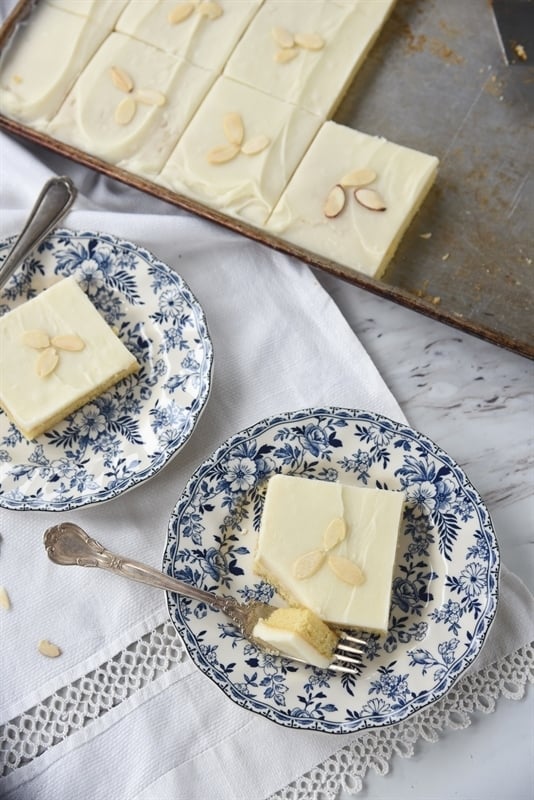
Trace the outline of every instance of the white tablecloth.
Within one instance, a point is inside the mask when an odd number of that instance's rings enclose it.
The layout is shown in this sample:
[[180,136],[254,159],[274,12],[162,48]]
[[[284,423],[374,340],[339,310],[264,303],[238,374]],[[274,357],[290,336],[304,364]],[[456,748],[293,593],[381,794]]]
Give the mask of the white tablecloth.
[[[41,536],[48,524],[67,518],[77,522],[114,550],[159,567],[169,515],[189,475],[228,435],[272,413],[321,404],[365,408],[402,420],[403,412],[334,302],[306,266],[59,159],[1,135],[0,235],[14,234],[20,227],[50,169],[73,176],[82,194],[64,223],[70,228],[108,232],[148,248],[183,276],[205,310],[215,350],[214,384],[209,403],[188,445],[163,471],[146,484],[109,503],[65,514],[0,511],[0,583],[9,590],[13,608],[1,615],[0,703],[6,761],[0,791],[8,800],[55,800],[59,797],[124,800],[192,800],[209,797],[218,800],[259,800],[279,791],[285,797],[309,796],[318,779],[299,779],[319,764],[333,764],[318,773],[324,789],[334,771],[333,786],[348,788],[351,774],[357,785],[358,767],[346,765],[349,751],[369,759],[369,748],[378,748],[374,759],[388,761],[387,748],[404,750],[424,731],[417,719],[378,734],[342,737],[285,729],[235,706],[190,664],[168,624],[164,594],[99,572],[55,567],[45,557]],[[534,638],[532,597],[521,582],[504,567],[499,614],[465,691],[491,698],[495,685],[521,683],[532,653],[516,651]],[[424,722],[428,730],[440,728],[439,714],[468,713],[459,693],[448,706],[446,701]],[[49,661],[36,652],[36,642],[45,637],[61,645],[62,657]],[[498,680],[492,670],[497,661],[507,673]]]

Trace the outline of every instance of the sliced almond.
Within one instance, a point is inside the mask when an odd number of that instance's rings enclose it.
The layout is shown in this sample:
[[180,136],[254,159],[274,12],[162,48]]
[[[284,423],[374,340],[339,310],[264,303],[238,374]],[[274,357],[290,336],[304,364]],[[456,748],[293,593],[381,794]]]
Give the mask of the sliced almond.
[[362,188],[354,190],[354,195],[356,199],[361,205],[370,210],[377,211],[386,211],[386,206],[380,194],[375,189]]
[[54,658],[58,657],[61,653],[61,649],[56,645],[52,643],[47,640],[40,640],[38,644],[38,649],[41,654],[47,657]]
[[170,25],[178,24],[187,19],[193,12],[195,5],[193,2],[182,2],[173,7],[169,13],[167,18]]
[[206,157],[208,162],[211,164],[222,164],[230,161],[238,154],[240,150],[239,146],[232,144],[228,144],[226,145],[218,146],[213,148],[208,152]]
[[298,50],[295,48],[290,48],[288,49],[282,49],[275,52],[274,58],[275,62],[282,64],[287,63],[293,60],[298,54]]
[[351,585],[358,586],[365,582],[365,576],[363,572],[357,564],[342,556],[330,555],[328,558],[328,564],[337,577],[344,582]]
[[126,71],[121,68],[116,66],[111,66],[110,72],[112,81],[116,88],[126,93],[131,92],[134,86],[133,81]]
[[25,331],[22,335],[21,340],[23,344],[34,349],[42,349],[49,346],[50,342],[48,334],[44,331],[39,329]]
[[116,123],[120,125],[126,125],[130,123],[134,116],[136,111],[136,102],[129,94],[117,106],[114,117]]
[[376,172],[373,170],[368,168],[354,169],[348,173],[341,179],[340,184],[345,187],[355,187],[359,188],[367,186],[375,180],[377,176]]
[[218,3],[213,0],[206,0],[200,3],[198,7],[198,13],[202,16],[206,17],[211,20],[214,20],[218,18],[223,14],[223,10],[219,3]]
[[295,578],[299,580],[306,579],[316,573],[324,561],[325,555],[322,550],[317,549],[308,552],[297,558],[293,564],[292,571]]
[[274,40],[278,46],[284,49],[290,48],[294,48],[295,41],[294,37],[291,32],[281,26],[277,26],[272,29],[271,33]]
[[297,45],[302,48],[313,51],[321,50],[326,45],[324,40],[318,33],[297,33],[294,38]]
[[8,610],[11,608],[11,604],[9,596],[7,590],[2,586],[0,586],[0,605],[3,609]]
[[329,218],[334,218],[338,216],[344,208],[346,200],[346,196],[343,187],[338,184],[336,184],[330,191],[326,199],[323,209],[325,216]]
[[242,143],[244,135],[244,128],[242,119],[239,113],[233,112],[229,112],[223,116],[223,129],[226,137],[229,142],[234,145],[240,146]]
[[42,351],[37,360],[35,368],[38,376],[42,378],[46,377],[53,372],[57,365],[59,360],[58,352],[52,347],[48,347]]
[[328,526],[323,536],[323,548],[326,552],[330,550],[339,543],[345,539],[346,535],[346,524],[344,518],[334,518]]
[[136,91],[134,96],[136,101],[145,105],[161,107],[165,105],[167,101],[166,95],[159,91],[150,89],[141,89]]
[[52,338],[51,344],[59,349],[67,351],[80,351],[84,349],[85,345],[81,338],[74,334],[67,334],[65,335],[59,335]]
[[246,155],[254,155],[260,153],[270,145],[270,139],[266,135],[260,134],[245,141],[241,148],[241,152]]

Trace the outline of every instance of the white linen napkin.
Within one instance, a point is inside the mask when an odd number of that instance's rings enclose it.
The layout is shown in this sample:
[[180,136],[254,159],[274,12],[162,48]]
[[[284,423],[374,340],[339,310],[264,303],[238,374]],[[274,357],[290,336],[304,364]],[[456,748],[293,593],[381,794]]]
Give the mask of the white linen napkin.
[[[158,609],[165,616],[164,595],[100,572],[59,569],[47,561],[41,539],[45,528],[63,518],[75,521],[114,551],[160,566],[168,519],[184,485],[196,466],[231,434],[273,413],[323,404],[375,409],[395,419],[403,419],[400,409],[333,302],[306,267],[204,221],[185,215],[135,215],[73,210],[65,222],[71,229],[109,232],[148,248],[182,275],[205,310],[214,349],[213,386],[207,407],[186,447],[158,476],[131,492],[108,503],[68,513],[1,511],[3,583],[10,593],[14,609],[4,622],[5,635],[18,641],[17,650],[28,654],[22,661],[15,652],[8,654],[0,708],[1,720],[29,706],[43,690],[53,690],[83,666],[96,665]],[[32,173],[27,170],[28,153],[7,139],[1,143],[9,169],[2,169],[2,199],[7,197],[11,206],[16,204],[15,186],[23,184],[8,179],[22,168],[35,198],[46,175],[36,162]],[[44,637],[60,645],[64,653],[60,660],[45,660],[35,649],[35,642]],[[0,234],[17,231],[23,222],[23,214],[3,205]],[[18,612],[24,611],[23,627]]]
[[[336,735],[286,729],[240,708],[226,699],[217,687],[187,661],[91,724],[91,728],[72,735],[26,767],[22,767],[2,782],[5,800],[55,800],[67,784],[70,796],[90,800],[260,800],[283,788],[362,734]],[[500,607],[486,644],[472,669],[478,670],[492,663],[525,637],[532,636],[533,599],[527,588],[504,567],[502,578]],[[503,636],[503,630],[510,621],[513,629]]]
[[[0,667],[0,721],[9,720],[92,670],[167,618],[164,594],[98,571],[60,568],[47,561],[41,541],[46,526],[67,518],[75,521],[112,549],[160,567],[169,515],[190,474],[227,436],[273,413],[317,405],[335,405],[369,409],[401,421],[405,416],[336,306],[306,266],[202,220],[193,217],[2,135],[1,140],[0,236],[18,231],[49,172],[46,161],[86,190],[64,222],[70,229],[108,232],[146,247],[182,275],[205,310],[215,352],[214,386],[205,411],[190,441],[172,462],[147,483],[108,503],[62,514],[0,510],[0,582],[10,593],[13,608],[1,617],[3,649]],[[344,737],[283,729],[234,705],[187,660],[116,707],[7,777],[0,785],[6,798],[46,800],[64,796],[97,799],[152,800],[210,798],[229,800],[263,798],[293,780],[347,742]],[[491,658],[517,648],[532,638],[530,596],[513,576],[505,576],[502,608],[503,624],[495,624]],[[61,658],[46,660],[36,650],[36,642],[45,637],[62,646]]]

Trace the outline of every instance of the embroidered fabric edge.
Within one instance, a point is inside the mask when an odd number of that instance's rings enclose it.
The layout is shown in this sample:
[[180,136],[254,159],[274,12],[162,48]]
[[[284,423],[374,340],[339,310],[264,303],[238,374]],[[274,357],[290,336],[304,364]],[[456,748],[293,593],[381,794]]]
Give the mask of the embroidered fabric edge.
[[534,641],[499,660],[490,664],[478,671],[466,675],[440,700],[399,724],[366,732],[339,750],[308,773],[286,787],[270,796],[268,800],[305,800],[319,796],[325,800],[334,800],[342,790],[355,796],[365,788],[365,778],[371,768],[380,775],[386,775],[395,756],[410,758],[414,756],[417,742],[421,740],[436,744],[446,729],[466,729],[471,723],[471,717],[477,712],[494,713],[498,699],[519,700],[525,696],[528,683],[534,683]]
[[[418,740],[436,743],[446,729],[463,729],[471,725],[471,716],[476,712],[492,713],[500,697],[518,701],[525,695],[527,683],[534,683],[534,642],[481,669],[467,674],[440,700],[399,724],[363,733],[306,774],[271,796],[268,800],[307,800],[318,793],[327,800],[332,800],[343,790],[355,795],[364,789],[366,775],[371,768],[379,774],[387,774],[394,756],[413,757]],[[0,726],[0,778],[4,778],[91,723],[185,660],[186,651],[171,622],[166,621],[138,639],[90,672],[58,690],[30,709]]]

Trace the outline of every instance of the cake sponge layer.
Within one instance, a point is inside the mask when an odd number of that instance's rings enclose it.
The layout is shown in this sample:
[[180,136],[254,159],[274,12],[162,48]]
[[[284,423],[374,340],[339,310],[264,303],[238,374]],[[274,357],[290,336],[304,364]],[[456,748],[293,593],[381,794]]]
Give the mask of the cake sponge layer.
[[285,654],[310,664],[326,668],[332,663],[339,636],[335,633],[319,618],[311,610],[304,608],[281,608],[275,610],[268,618],[259,621],[254,628],[254,636]]

